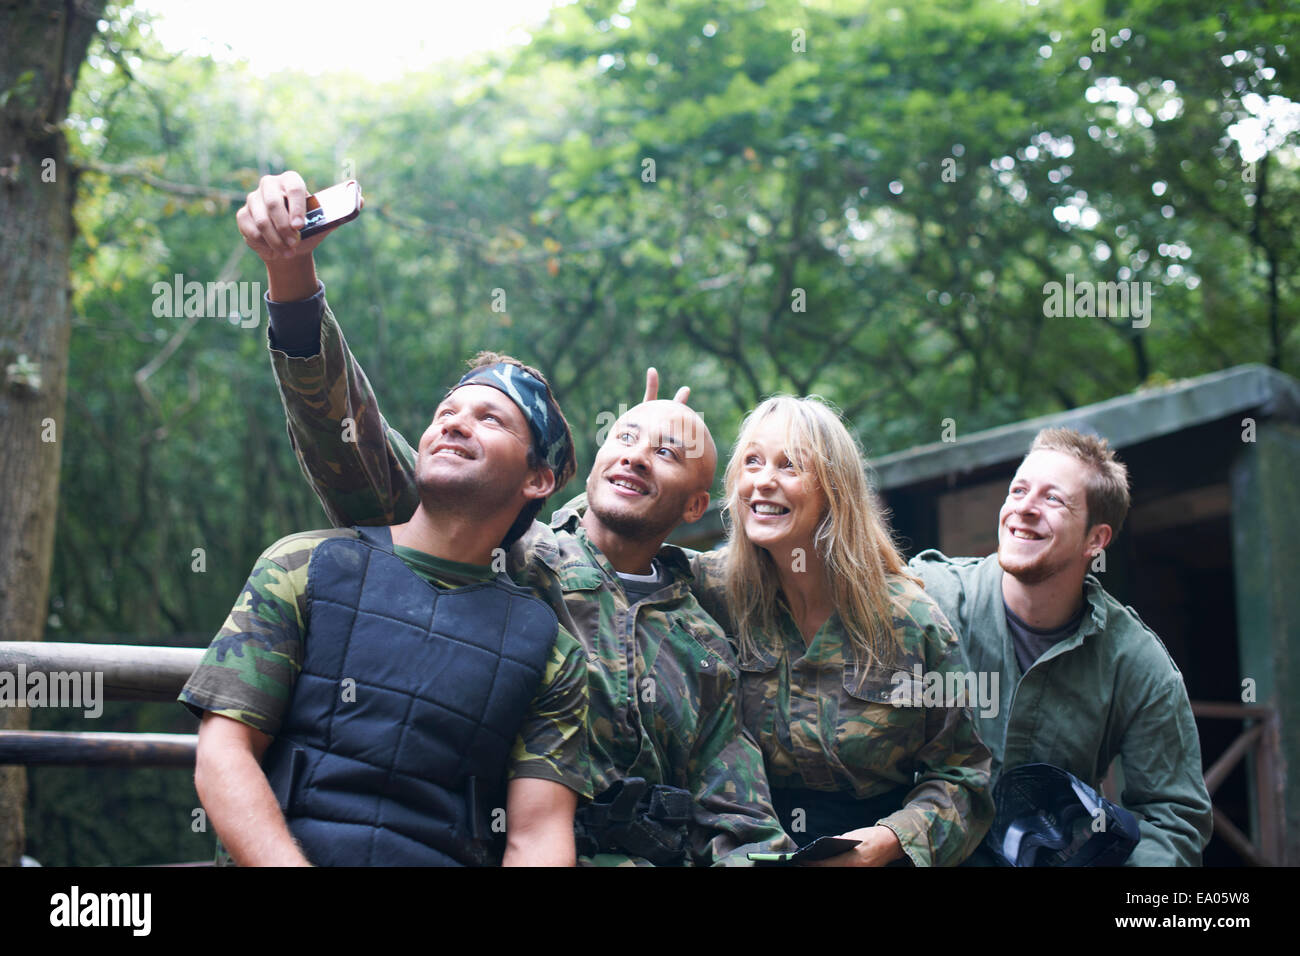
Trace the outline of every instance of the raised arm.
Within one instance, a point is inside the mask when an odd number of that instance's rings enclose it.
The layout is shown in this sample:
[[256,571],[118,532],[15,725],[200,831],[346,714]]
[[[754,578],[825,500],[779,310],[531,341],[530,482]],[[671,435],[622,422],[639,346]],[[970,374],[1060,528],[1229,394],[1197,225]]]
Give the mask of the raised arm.
[[[263,177],[236,216],[241,235],[267,267],[272,362],[285,410],[289,433],[299,463],[335,526],[391,524],[408,520],[418,503],[413,474],[414,452],[404,438],[385,423],[370,385],[327,305],[316,274],[312,251],[332,230],[301,240],[297,232],[305,220],[306,185],[295,171]],[[287,342],[287,333],[295,333],[292,345]]]
[[332,229],[303,240],[298,235],[305,222],[308,191],[302,177],[295,171],[287,171],[275,176],[262,176],[256,189],[247,196],[245,204],[236,214],[237,225],[247,244],[263,261],[267,269],[269,292],[273,301],[286,302],[307,298],[315,292],[317,283],[312,253]]
[[272,347],[272,363],[283,402],[290,439],[301,467],[334,526],[395,524],[409,520],[419,503],[414,478],[415,452],[403,436],[389,426],[380,413],[377,400],[363,371],[351,352],[328,306],[321,302],[319,352],[309,357],[296,357]]

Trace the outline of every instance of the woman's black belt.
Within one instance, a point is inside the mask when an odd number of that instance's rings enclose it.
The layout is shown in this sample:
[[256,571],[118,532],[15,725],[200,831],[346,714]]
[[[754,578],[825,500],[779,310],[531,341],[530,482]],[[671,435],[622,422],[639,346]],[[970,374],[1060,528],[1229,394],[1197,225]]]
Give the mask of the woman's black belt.
[[900,810],[912,788],[901,786],[874,797],[858,798],[850,791],[823,791],[804,788],[772,788],[772,795],[774,808],[783,827],[801,848],[822,836],[834,836],[854,830],[875,825],[878,820]]

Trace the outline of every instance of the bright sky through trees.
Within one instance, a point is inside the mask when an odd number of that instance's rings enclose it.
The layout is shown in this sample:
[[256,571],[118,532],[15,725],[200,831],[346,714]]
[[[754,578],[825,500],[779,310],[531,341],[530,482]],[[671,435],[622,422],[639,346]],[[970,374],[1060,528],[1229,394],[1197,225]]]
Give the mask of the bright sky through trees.
[[199,54],[210,52],[216,59],[247,59],[258,74],[293,68],[314,73],[332,70],[353,70],[370,78],[385,79],[434,62],[458,59],[481,51],[528,42],[527,29],[540,22],[557,0],[476,0],[472,3],[410,0],[377,0],[363,4],[345,0],[316,0],[312,2],[268,3],[263,0],[228,0],[218,6],[186,0],[142,0],[138,5],[159,15],[154,29],[166,48]]

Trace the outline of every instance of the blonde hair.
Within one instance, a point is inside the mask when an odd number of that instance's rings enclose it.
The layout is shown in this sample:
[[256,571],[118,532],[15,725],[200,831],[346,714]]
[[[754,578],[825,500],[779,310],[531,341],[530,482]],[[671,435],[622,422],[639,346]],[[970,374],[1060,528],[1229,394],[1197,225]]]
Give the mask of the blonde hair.
[[1056,451],[1071,456],[1085,465],[1086,522],[1089,529],[1097,524],[1107,524],[1112,530],[1112,540],[1117,537],[1130,507],[1129,482],[1127,468],[1116,456],[1106,439],[1067,428],[1042,429],[1035,437],[1029,453],[1041,450]]
[[738,480],[744,468],[744,451],[755,429],[772,419],[785,424],[785,454],[798,471],[823,489],[829,505],[816,531],[814,546],[825,563],[834,604],[847,633],[860,679],[874,666],[891,666],[894,647],[894,611],[887,575],[900,575],[920,584],[909,572],[892,538],[885,512],[868,484],[865,456],[833,407],[816,395],[804,399],[780,394],[764,401],[744,418],[725,476],[725,507],[730,515],[726,567],[726,596],[742,658],[752,657],[759,648],[776,640],[776,612],[781,595],[779,573],[771,554],[748,540],[743,522],[734,517],[739,514]]

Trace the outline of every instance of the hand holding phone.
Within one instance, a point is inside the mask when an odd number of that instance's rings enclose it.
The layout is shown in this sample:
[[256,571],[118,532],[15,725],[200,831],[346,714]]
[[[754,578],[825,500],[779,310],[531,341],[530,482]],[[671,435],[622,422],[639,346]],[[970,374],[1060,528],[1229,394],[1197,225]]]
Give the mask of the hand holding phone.
[[[236,215],[239,231],[249,246],[270,268],[293,264],[284,260],[308,261],[310,254],[332,228],[355,217],[364,206],[360,188],[355,180],[349,180],[310,196],[302,177],[291,169],[277,175],[264,176]],[[314,288],[313,276],[309,284]]]
[[363,204],[360,187],[356,180],[348,180],[306,197],[306,221],[300,232],[300,238],[304,239],[352,220],[358,216]]

